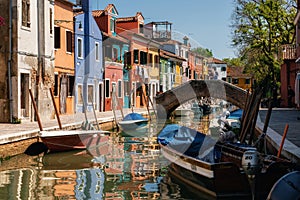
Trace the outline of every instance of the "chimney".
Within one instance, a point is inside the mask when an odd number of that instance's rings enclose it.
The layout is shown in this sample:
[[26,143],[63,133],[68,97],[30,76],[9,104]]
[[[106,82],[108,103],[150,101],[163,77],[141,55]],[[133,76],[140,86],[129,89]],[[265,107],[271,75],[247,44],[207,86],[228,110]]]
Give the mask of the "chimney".
[[188,43],[189,39],[186,35],[183,39],[183,42],[185,46],[188,46]]

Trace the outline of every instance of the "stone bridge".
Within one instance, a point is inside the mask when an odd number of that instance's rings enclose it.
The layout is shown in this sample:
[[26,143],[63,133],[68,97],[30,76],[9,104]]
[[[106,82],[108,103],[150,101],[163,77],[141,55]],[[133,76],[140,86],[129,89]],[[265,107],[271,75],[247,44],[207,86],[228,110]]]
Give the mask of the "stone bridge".
[[241,108],[245,107],[247,96],[247,91],[240,88],[227,82],[220,80],[191,80],[179,86],[165,92],[159,95],[155,98],[156,102],[157,115],[159,119],[164,119],[168,118],[173,111],[179,106],[190,100],[191,100],[203,97],[212,97],[218,99],[222,99],[235,105]]

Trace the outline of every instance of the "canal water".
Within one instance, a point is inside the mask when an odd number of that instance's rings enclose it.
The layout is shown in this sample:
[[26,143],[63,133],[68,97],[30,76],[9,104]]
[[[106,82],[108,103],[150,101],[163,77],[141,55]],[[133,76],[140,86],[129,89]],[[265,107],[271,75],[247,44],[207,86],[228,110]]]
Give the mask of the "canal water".
[[[161,155],[156,139],[157,134],[166,123],[176,123],[194,128],[202,132],[209,134],[214,134],[215,127],[213,122],[214,116],[210,115],[198,118],[191,115],[186,117],[176,118],[170,121],[162,122],[151,120],[145,131],[131,132],[133,133],[115,132],[112,131],[110,135],[104,136],[99,145],[95,148],[89,149],[86,151],[74,151],[59,153],[50,153],[42,156],[28,156],[24,154],[13,157],[8,160],[4,161],[0,164],[0,199],[81,199],[133,199],[199,199],[183,185],[169,176],[168,171],[169,162]],[[204,195],[202,199],[208,199]]]

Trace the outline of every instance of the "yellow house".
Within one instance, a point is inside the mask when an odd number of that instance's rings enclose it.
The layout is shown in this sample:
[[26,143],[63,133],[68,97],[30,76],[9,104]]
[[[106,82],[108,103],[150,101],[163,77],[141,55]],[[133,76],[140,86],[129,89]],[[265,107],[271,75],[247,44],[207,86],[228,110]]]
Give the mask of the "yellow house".
[[231,83],[241,88],[246,90],[248,89],[252,90],[251,89],[253,85],[254,79],[252,74],[249,74],[243,73],[244,69],[244,67],[228,66],[227,67],[227,82]]

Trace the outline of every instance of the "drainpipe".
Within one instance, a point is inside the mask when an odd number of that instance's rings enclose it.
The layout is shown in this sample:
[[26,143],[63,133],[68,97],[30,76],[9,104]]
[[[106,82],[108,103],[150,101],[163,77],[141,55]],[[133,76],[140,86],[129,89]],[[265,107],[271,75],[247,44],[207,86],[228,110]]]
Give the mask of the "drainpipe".
[[10,0],[9,3],[9,49],[8,66],[8,72],[9,96],[9,100],[10,118],[10,123],[14,122],[13,121],[13,105],[12,90],[12,86],[11,71],[12,53],[12,16],[13,12],[12,5],[12,0]]

